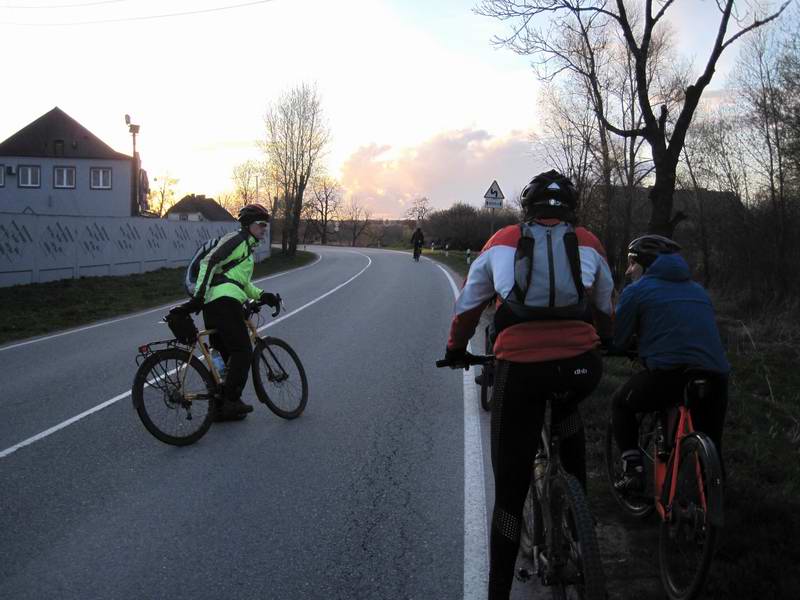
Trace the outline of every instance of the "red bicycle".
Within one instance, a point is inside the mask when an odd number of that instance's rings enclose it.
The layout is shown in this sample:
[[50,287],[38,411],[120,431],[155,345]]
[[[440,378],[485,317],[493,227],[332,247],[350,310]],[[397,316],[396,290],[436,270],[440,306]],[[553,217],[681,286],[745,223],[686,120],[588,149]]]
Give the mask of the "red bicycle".
[[653,486],[638,494],[617,490],[613,484],[622,477],[621,458],[613,433],[611,419],[608,424],[605,447],[606,468],[613,495],[624,510],[634,517],[644,518],[656,511],[660,520],[659,561],[662,584],[671,600],[690,600],[698,597],[703,589],[712,560],[718,534],[723,525],[723,479],[720,459],[714,444],[706,434],[694,430],[689,408],[692,402],[703,400],[708,390],[708,373],[698,370],[688,369],[683,399],[667,410],[639,415],[639,446],[648,478]]

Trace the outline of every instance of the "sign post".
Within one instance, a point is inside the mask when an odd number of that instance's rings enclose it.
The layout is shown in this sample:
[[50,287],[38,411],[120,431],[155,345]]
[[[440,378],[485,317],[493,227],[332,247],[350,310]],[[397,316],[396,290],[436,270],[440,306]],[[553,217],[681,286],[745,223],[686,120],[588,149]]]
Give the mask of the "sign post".
[[502,203],[504,196],[496,180],[493,180],[492,184],[485,194],[484,196],[485,202],[485,206],[491,210],[490,237],[494,232],[494,210],[497,208],[502,208]]

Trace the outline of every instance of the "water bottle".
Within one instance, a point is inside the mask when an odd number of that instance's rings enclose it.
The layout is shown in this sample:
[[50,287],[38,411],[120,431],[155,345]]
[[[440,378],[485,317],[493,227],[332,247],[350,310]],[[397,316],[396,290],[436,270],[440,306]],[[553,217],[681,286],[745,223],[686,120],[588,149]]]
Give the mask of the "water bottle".
[[216,350],[212,350],[211,355],[213,364],[219,375],[221,380],[225,379],[226,366],[225,362],[220,354]]

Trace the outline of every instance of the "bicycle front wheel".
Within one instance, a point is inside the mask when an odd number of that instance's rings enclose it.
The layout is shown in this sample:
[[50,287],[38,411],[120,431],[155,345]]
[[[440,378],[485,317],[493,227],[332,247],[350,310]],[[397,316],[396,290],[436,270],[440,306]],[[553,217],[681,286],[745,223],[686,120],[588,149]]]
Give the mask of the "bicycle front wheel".
[[675,493],[671,506],[670,518],[660,525],[659,558],[662,582],[670,600],[686,600],[697,598],[703,589],[713,556],[718,530],[722,522],[722,485],[720,461],[714,445],[703,433],[693,433],[681,441]]
[[548,558],[556,566],[558,574],[551,588],[554,600],[578,599],[583,600],[605,600],[606,596],[604,576],[592,518],[584,492],[577,479],[569,474],[560,474],[551,480],[549,492],[550,521],[552,525],[552,540]]
[[308,382],[303,366],[296,352],[284,341],[277,338],[269,337],[258,341],[255,346],[252,365],[253,382],[256,393],[260,401],[267,405],[274,414],[286,419],[294,419],[302,413],[306,405],[308,397]]
[[652,485],[654,474],[655,443],[654,442],[656,419],[659,418],[657,413],[645,413],[638,418],[639,446],[643,462],[646,487],[642,493],[619,492],[613,485],[623,476],[622,470],[621,455],[616,443],[611,419],[609,419],[606,432],[605,447],[605,455],[606,471],[612,495],[621,507],[631,516],[642,519],[650,515],[655,509],[653,500]]
[[154,437],[167,444],[182,446],[194,443],[207,432],[213,420],[216,402],[213,392],[215,385],[211,376],[200,360],[185,350],[178,348],[168,348],[156,352],[145,359],[137,371],[131,391],[132,401],[138,415],[145,427]]

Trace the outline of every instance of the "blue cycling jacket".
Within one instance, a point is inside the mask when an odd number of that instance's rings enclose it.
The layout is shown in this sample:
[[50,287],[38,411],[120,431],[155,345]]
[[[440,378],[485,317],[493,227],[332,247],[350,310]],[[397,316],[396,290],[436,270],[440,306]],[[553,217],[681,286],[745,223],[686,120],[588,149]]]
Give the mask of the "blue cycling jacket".
[[647,270],[644,276],[624,289],[616,309],[614,346],[621,348],[627,347],[633,335],[637,333],[639,354],[648,370],[660,370],[686,366],[696,367],[719,373],[727,374],[730,369],[719,334],[711,301],[703,287],[691,280],[688,265],[679,254],[660,255]]

